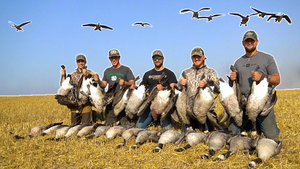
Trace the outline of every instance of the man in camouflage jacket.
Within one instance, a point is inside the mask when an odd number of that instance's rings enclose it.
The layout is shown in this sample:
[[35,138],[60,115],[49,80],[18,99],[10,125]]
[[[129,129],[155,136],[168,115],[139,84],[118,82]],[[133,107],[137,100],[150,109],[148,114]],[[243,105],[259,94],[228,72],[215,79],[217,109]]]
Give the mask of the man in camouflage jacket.
[[[80,105],[80,101],[77,95],[77,101],[79,105],[80,106],[70,108],[71,112],[71,124],[72,126],[80,124],[82,121],[82,124],[90,125],[92,121],[92,108],[91,104],[88,103],[84,105]],[[78,54],[76,57],[76,61],[77,67],[73,73],[71,75],[71,84],[74,86],[75,90],[75,98],[76,96],[76,92],[78,95],[79,91],[78,92],[79,88],[78,87],[81,79],[83,75],[87,76],[90,75],[94,76],[94,72],[92,70],[86,69],[86,62],[87,64],[86,56],[83,54]],[[60,84],[61,86],[63,82],[66,78],[66,70],[65,68],[60,71],[61,73],[61,77]]]
[[[192,67],[189,68],[184,70],[181,75],[179,79],[179,81],[177,85],[181,91],[184,85],[185,86],[187,94],[187,112],[193,112],[194,100],[197,94],[198,88],[198,87],[202,87],[206,86],[207,83],[211,84],[216,83],[218,83],[218,77],[217,72],[213,69],[208,67],[205,63],[206,57],[205,57],[203,49],[199,47],[196,47],[192,50],[191,55],[191,59],[193,63]],[[191,117],[190,119],[191,125],[194,128],[202,128],[197,126],[201,126],[200,122],[199,122]],[[212,124],[208,121],[207,121],[205,125],[210,131],[214,128]],[[205,76],[204,79],[200,80],[203,75]]]

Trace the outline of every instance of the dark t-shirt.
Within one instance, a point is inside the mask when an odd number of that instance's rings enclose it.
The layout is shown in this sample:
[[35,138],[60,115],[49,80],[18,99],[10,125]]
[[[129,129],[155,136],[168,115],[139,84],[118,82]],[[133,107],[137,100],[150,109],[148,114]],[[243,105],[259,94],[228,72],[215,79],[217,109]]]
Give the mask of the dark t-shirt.
[[[239,81],[241,93],[246,96],[249,96],[250,94],[253,81],[252,79],[251,72],[252,71],[258,66],[259,66],[259,70],[257,71],[261,74],[264,74],[271,75],[279,73],[276,62],[272,55],[263,52],[257,51],[259,52],[251,57],[248,57],[245,55],[236,60],[234,65],[237,70],[238,74]],[[269,91],[270,93],[272,89],[269,85]]]
[[116,90],[117,91],[118,91],[120,87],[119,82],[119,78],[124,79],[124,81],[128,81],[127,82],[134,79],[134,76],[132,71],[129,67],[122,65],[119,68],[115,69],[112,67],[107,68],[104,72],[102,81],[107,81],[109,85],[110,86],[116,84],[114,83],[118,83]]
[[165,75],[169,78],[168,81],[161,85],[166,86],[168,86],[172,83],[177,83],[176,74],[175,76],[174,72],[166,68],[160,71],[156,71],[154,68],[146,72],[145,73],[143,77],[143,81],[149,86],[149,91],[151,91],[157,84],[157,80],[164,71],[165,73]]

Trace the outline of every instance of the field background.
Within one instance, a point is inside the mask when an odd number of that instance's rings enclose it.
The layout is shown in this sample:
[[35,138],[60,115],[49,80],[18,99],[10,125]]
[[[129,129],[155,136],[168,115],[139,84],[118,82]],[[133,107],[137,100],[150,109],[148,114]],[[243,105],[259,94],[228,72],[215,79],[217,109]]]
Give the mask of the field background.
[[[27,138],[23,140],[16,140],[8,133],[11,132],[24,136],[28,133],[28,129],[35,126],[46,125],[55,122],[61,122],[70,125],[70,112],[65,106],[58,105],[53,95],[44,95],[42,96],[0,96],[0,168],[245,168],[251,160],[255,159],[256,155],[251,155],[239,153],[222,162],[213,162],[212,160],[222,153],[226,152],[225,148],[218,152],[210,160],[203,160],[199,157],[203,154],[208,152],[208,146],[203,144],[199,144],[186,151],[179,153],[174,150],[185,145],[185,143],[177,146],[170,144],[166,145],[162,151],[158,153],[151,153],[158,144],[150,142],[143,145],[138,149],[134,150],[129,148],[135,143],[133,137],[122,149],[116,149],[116,146],[124,140],[121,138],[116,138],[107,143],[95,144],[96,140],[105,140],[104,136],[86,141],[73,137],[68,141],[49,141],[45,139],[54,137],[54,133],[47,136],[36,136],[33,138]],[[300,125],[300,90],[287,90],[285,91],[277,91],[278,99],[275,109],[278,126],[281,131],[278,139],[284,143],[280,154],[261,164],[258,168],[300,168],[300,135],[299,131]],[[216,111],[219,115],[223,110],[217,100],[217,107]],[[181,131],[178,128],[173,130]]]

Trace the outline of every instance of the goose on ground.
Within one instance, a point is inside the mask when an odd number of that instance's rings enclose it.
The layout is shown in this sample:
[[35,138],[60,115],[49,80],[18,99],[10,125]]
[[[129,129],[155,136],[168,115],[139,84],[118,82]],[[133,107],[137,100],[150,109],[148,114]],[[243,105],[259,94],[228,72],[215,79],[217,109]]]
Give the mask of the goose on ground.
[[145,129],[137,128],[130,128],[126,130],[122,133],[122,136],[124,140],[124,142],[119,144],[117,147],[117,148],[121,148],[121,147],[125,146],[126,142],[128,142],[130,138],[134,136],[135,137],[137,136],[140,131],[144,130]]
[[158,147],[157,147],[151,151],[154,153],[155,152],[159,152],[163,147],[166,144],[170,143],[174,143],[180,138],[181,134],[181,133],[176,131],[170,130],[163,130],[158,133],[159,137],[158,143]]
[[137,148],[141,145],[147,142],[148,141],[158,142],[160,134],[159,136],[158,131],[152,130],[142,130],[140,131],[139,131],[136,137],[135,143],[136,144],[132,146],[132,149],[136,149]]

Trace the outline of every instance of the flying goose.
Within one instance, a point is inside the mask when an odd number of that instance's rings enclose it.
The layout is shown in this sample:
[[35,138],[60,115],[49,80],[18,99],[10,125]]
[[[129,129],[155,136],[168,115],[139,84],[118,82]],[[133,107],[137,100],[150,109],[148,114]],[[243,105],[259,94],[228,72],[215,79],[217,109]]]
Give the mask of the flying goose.
[[141,27],[145,27],[145,25],[147,25],[151,27],[152,27],[152,25],[146,22],[136,22],[132,24],[132,26],[139,25],[141,25]]
[[22,23],[19,25],[17,25],[10,21],[8,21],[11,25],[12,23],[12,27],[15,27],[17,32],[20,31],[18,30],[24,31],[21,27],[29,23],[31,23],[31,21],[29,21]]
[[200,19],[199,18],[199,12],[203,10],[208,10],[208,11],[212,9],[208,7],[203,7],[205,8],[202,8],[197,11],[196,11],[189,9],[184,9],[180,10],[181,15],[182,14],[188,12],[192,12],[193,13],[192,18]]
[[215,15],[203,16],[198,17],[198,19],[207,19],[207,23],[208,22],[214,19],[213,18],[213,17],[224,16],[226,15],[224,14],[213,14]]
[[275,18],[275,22],[276,22],[280,23],[282,19],[284,19],[289,23],[287,24],[292,24],[292,22],[288,15],[284,14],[284,13],[280,15],[280,13],[276,14],[273,14],[270,16],[269,17],[267,20],[268,23],[272,18]]
[[95,27],[94,30],[95,32],[97,30],[102,31],[101,27],[102,28],[113,30],[114,29],[106,25],[101,25],[99,21],[98,24],[91,23],[85,24],[82,25],[82,27],[86,26]]
[[273,15],[277,13],[270,13],[264,12],[260,10],[256,9],[252,7],[249,7],[256,12],[257,12],[258,16],[259,17],[263,18],[268,15]]
[[255,13],[248,15],[244,16],[238,13],[230,13],[228,14],[238,16],[242,18],[242,20],[240,24],[241,27],[244,23],[245,26],[247,26],[247,22],[249,21],[250,16],[256,15],[259,13]]

